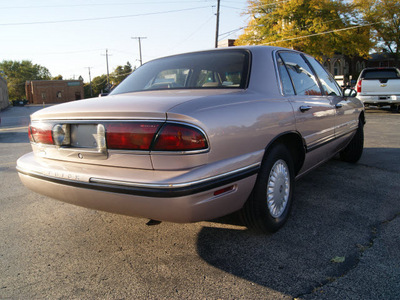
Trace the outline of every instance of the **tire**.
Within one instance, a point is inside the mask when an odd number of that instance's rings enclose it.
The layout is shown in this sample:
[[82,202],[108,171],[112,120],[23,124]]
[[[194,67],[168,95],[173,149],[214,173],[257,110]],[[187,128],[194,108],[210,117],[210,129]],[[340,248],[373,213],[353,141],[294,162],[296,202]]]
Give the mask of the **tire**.
[[391,110],[398,113],[400,112],[400,105],[392,104],[391,106]]
[[351,163],[355,163],[361,158],[363,150],[364,144],[364,136],[363,123],[360,119],[359,122],[358,128],[355,134],[349,144],[340,153],[340,157],[343,161]]
[[241,211],[242,219],[248,228],[254,231],[263,233],[274,232],[281,228],[288,219],[292,204],[294,185],[294,165],[293,160],[289,151],[283,144],[277,144],[265,154],[252,194],[247,201]]

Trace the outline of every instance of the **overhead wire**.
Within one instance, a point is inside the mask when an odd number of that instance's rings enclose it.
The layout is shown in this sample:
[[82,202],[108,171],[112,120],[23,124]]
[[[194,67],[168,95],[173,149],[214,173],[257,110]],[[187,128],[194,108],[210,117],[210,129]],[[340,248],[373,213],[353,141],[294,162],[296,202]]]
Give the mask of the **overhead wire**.
[[167,11],[155,12],[137,14],[129,15],[116,16],[102,17],[93,18],[75,19],[65,20],[43,21],[30,22],[12,23],[0,23],[0,26],[10,26],[27,25],[50,24],[60,23],[77,22],[91,21],[104,20],[115,19],[124,18],[128,18],[146,16],[164,14],[179,12],[186,11],[197,10],[206,8],[210,8],[210,6],[205,6],[201,7],[189,8],[183,9],[171,10]]

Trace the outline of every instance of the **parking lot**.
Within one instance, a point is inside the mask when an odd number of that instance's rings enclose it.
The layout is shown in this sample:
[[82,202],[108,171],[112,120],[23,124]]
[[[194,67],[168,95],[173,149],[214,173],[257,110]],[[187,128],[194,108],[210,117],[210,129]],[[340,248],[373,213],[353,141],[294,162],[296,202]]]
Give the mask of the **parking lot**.
[[20,183],[14,164],[21,155],[30,151],[26,129],[28,115],[41,107],[13,107],[1,112],[0,141],[0,299],[265,299],[397,299],[400,295],[400,114],[381,109],[367,109],[366,117],[364,153],[359,163],[353,165],[334,159],[310,173],[296,183],[295,201],[291,217],[283,229],[272,235],[254,234],[243,227],[234,215],[213,221],[188,224],[161,223],[155,226],[146,226],[147,220],[85,209],[56,201],[31,192]]

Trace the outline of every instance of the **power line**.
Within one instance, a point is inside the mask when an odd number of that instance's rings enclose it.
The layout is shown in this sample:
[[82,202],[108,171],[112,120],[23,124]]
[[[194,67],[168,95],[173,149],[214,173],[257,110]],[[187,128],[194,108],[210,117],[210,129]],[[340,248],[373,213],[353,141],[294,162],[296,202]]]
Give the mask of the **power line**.
[[371,26],[381,22],[375,22],[377,23],[372,23],[368,24],[360,25],[338,29],[328,31],[319,33],[309,34],[311,35],[302,36],[286,39],[276,41],[265,43],[262,44],[264,45],[268,45],[280,42],[291,41],[295,40],[302,39],[315,36],[323,35],[331,33],[343,31],[350,30],[362,27]]
[[59,23],[76,22],[92,21],[113,19],[126,18],[145,16],[164,14],[179,12],[186,11],[202,9],[211,7],[209,6],[203,6],[205,7],[201,7],[182,9],[173,10],[158,12],[154,12],[138,14],[130,15],[117,16],[105,17],[94,18],[78,19],[65,20],[47,21],[28,22],[20,23],[4,23],[0,24],[0,26],[11,26],[28,25],[49,24]]
[[89,7],[98,6],[112,6],[137,5],[157,4],[155,5],[164,4],[177,4],[198,3],[203,3],[206,1],[197,0],[199,1],[167,1],[169,2],[163,1],[141,2],[114,3],[110,4],[111,3],[103,3],[81,4],[59,5],[40,5],[20,6],[16,6],[2,7],[3,11],[5,9],[22,9],[43,8],[53,8],[74,7],[86,7],[91,6]]

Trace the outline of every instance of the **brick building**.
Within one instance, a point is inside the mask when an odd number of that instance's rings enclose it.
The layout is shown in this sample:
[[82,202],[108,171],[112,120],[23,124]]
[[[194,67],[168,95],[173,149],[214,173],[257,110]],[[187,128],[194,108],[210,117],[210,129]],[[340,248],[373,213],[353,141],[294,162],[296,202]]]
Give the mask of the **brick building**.
[[1,110],[9,106],[9,102],[8,93],[7,83],[5,79],[4,78],[0,76],[0,110]]
[[35,80],[31,81],[27,81],[25,85],[26,97],[30,104],[36,104],[61,103],[76,100],[83,99],[84,95],[83,81],[79,80]]

